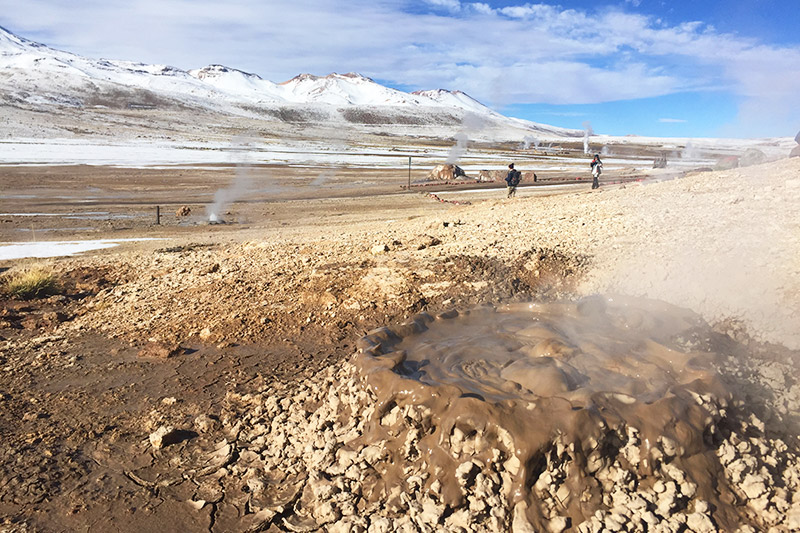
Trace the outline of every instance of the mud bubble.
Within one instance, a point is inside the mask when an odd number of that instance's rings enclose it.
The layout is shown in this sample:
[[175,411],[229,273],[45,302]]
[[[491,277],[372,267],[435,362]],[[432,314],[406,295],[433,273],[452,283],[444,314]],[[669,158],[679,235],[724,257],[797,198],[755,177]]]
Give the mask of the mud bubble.
[[464,486],[479,477],[497,478],[508,509],[513,509],[514,530],[562,530],[585,522],[607,507],[614,485],[663,494],[665,470],[673,472],[674,497],[660,507],[658,501],[642,503],[642,512],[667,514],[691,500],[702,501],[703,519],[730,531],[740,522],[731,504],[735,500],[715,450],[723,440],[726,410],[734,395],[716,368],[722,357],[704,341],[708,326],[694,313],[665,303],[641,299],[596,296],[569,303],[538,303],[485,306],[465,311],[449,311],[436,317],[421,313],[402,326],[378,328],[360,340],[356,367],[378,401],[364,441],[384,441],[391,457],[382,476],[383,487],[406,486],[409,462],[431,473],[423,487],[449,509],[466,505]]

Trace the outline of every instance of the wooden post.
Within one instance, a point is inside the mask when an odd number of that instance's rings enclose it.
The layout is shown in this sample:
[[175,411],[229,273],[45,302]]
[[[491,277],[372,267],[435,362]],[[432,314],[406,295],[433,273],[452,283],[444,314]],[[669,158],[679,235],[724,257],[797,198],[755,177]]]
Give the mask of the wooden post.
[[410,192],[411,188],[411,156],[409,156],[408,171],[408,189]]
[[156,206],[156,225],[160,225],[160,206]]

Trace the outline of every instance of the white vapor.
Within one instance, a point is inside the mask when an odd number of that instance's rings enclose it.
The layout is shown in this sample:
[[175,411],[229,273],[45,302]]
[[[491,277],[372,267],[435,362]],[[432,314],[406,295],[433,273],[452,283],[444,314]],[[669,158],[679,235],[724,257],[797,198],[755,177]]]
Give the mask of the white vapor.
[[470,134],[479,132],[484,126],[483,120],[477,115],[473,113],[466,113],[462,121],[461,130],[454,136],[456,143],[451,149],[446,160],[446,164],[456,164],[461,157],[466,153],[468,147],[469,137]]
[[236,136],[231,143],[231,159],[235,166],[235,176],[227,186],[216,191],[212,203],[207,206],[206,213],[208,220],[213,223],[224,222],[224,212],[228,205],[247,196],[253,189],[251,170],[253,161],[251,150],[254,140],[243,136]]
[[591,124],[589,121],[584,121],[582,125],[584,130],[583,142],[584,154],[590,154],[589,139],[593,132]]

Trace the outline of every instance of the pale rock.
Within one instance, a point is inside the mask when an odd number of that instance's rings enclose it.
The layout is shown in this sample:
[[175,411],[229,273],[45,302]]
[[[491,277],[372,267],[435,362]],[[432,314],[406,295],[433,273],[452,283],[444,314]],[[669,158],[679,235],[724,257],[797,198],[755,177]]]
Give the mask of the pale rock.
[[566,484],[562,484],[554,493],[555,497],[556,497],[560,504],[566,507],[569,502],[570,492],[569,488]]
[[354,464],[359,455],[358,451],[348,450],[342,448],[337,451],[336,455],[338,460],[339,465],[345,469]]
[[511,533],[538,533],[532,525],[527,518],[526,513],[528,506],[524,501],[520,501],[514,506],[511,528]]
[[244,464],[253,463],[259,459],[259,455],[255,452],[251,450],[242,450],[239,455],[239,461]]
[[786,524],[787,528],[791,531],[800,531],[800,505],[796,504],[786,513]]
[[341,515],[344,517],[348,517],[355,516],[358,511],[356,506],[353,500],[355,500],[355,496],[351,495],[351,501],[337,501]]
[[351,533],[357,530],[354,524],[348,520],[344,519],[346,520],[341,520],[326,526],[326,531],[329,533]]
[[319,525],[325,525],[334,522],[339,519],[341,515],[331,502],[327,501],[323,501],[313,509],[313,516]]
[[487,502],[483,498],[479,498],[471,494],[467,499],[470,512],[474,515],[480,515],[486,512],[487,507]]
[[657,510],[660,515],[665,517],[669,516],[675,504],[674,494],[664,493],[659,498],[657,504]]
[[472,485],[475,481],[477,475],[481,470],[480,466],[474,460],[462,463],[456,468],[455,475],[458,480],[464,485],[468,484]]
[[521,465],[520,461],[516,454],[512,454],[510,458],[503,464],[504,469],[513,476],[516,476],[519,472]]
[[317,500],[328,500],[338,491],[334,484],[325,477],[320,472],[315,472],[309,475],[308,485]]
[[247,480],[247,485],[251,493],[257,495],[263,492],[265,488],[264,481],[257,477],[253,477]]
[[606,516],[606,528],[618,527],[618,531],[625,531],[625,526],[628,521],[625,513],[612,512]]
[[769,524],[773,522],[775,513],[768,513],[767,510],[770,505],[770,500],[767,494],[765,494],[760,497],[753,499],[749,500],[748,504],[751,509],[761,514],[764,522]]
[[691,499],[696,493],[696,485],[688,481],[685,481],[680,484],[680,493],[684,496]]
[[642,520],[649,525],[654,526],[660,522],[660,519],[651,511],[644,511],[641,515]]
[[686,522],[687,526],[695,533],[709,533],[716,532],[717,530],[710,518],[706,515],[698,512],[688,514]]
[[594,452],[587,457],[586,469],[588,472],[593,474],[598,472],[606,464],[606,460],[600,452]]
[[753,500],[758,498],[767,491],[764,480],[761,476],[753,474],[747,474],[740,486],[741,489],[749,499]]
[[157,430],[149,435],[149,441],[153,448],[160,449],[165,446],[178,442],[178,434],[173,426],[160,426]]
[[552,519],[547,523],[547,529],[549,533],[563,533],[567,529],[569,522],[567,518],[558,516]]
[[240,524],[242,530],[249,531],[258,531],[263,530],[274,517],[278,514],[275,510],[269,509],[262,509],[256,512],[246,515]]
[[354,464],[347,468],[345,472],[345,478],[352,480],[358,480],[362,478],[362,472],[358,465]]
[[678,483],[683,483],[686,477],[684,472],[672,464],[663,464],[661,470],[671,478]]
[[438,524],[444,512],[444,504],[438,504],[429,498],[422,502],[422,512],[420,517],[423,523],[431,525]]
[[414,491],[422,487],[423,483],[422,477],[418,475],[412,475],[406,479],[406,484],[409,490]]
[[660,442],[665,455],[673,457],[679,454],[681,450],[677,443],[673,440],[667,437],[662,436],[660,439]]
[[642,496],[638,494],[634,494],[631,498],[626,507],[627,508],[636,511],[644,510],[647,506],[647,502]]
[[381,419],[381,424],[386,426],[393,427],[398,423],[401,417],[401,411],[398,406],[394,406],[392,410],[385,414]]
[[449,531],[456,531],[460,530],[465,531],[472,531],[469,511],[464,508],[456,510],[449,516],[445,519],[445,528]]
[[221,467],[227,464],[232,456],[233,450],[231,446],[224,438],[217,446],[214,452],[210,455],[209,466],[216,467]]
[[190,505],[189,506],[196,510],[200,510],[205,506],[207,502],[204,500],[189,500],[186,502]]

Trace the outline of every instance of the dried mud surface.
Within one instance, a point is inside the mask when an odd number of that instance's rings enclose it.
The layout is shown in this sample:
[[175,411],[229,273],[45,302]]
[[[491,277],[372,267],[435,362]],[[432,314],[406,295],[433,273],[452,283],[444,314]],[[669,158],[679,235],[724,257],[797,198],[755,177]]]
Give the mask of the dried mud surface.
[[[502,190],[477,199],[463,194],[472,205],[443,204],[418,194],[349,194],[334,199],[296,199],[266,205],[246,203],[229,207],[236,224],[208,226],[174,217],[160,227],[120,223],[120,227],[95,227],[85,235],[157,236],[163,238],[81,257],[14,262],[11,272],[37,262],[52,266],[63,282],[62,294],[41,300],[3,300],[0,312],[0,427],[4,445],[0,462],[0,531],[141,531],[154,529],[193,531],[475,531],[699,531],[716,531],[733,523],[742,531],[793,531],[800,528],[798,436],[800,315],[800,159],[728,171],[700,173],[669,181],[571,191],[554,196],[525,195],[506,201]],[[697,313],[724,359],[717,371],[733,388],[733,398],[701,398],[719,435],[705,444],[730,489],[719,499],[697,496],[693,460],[669,461],[677,452],[667,439],[651,448],[661,454],[652,466],[637,468],[642,442],[633,423],[608,427],[601,467],[588,471],[575,466],[574,443],[557,434],[537,458],[536,475],[521,483],[537,498],[509,498],[507,479],[530,467],[476,448],[476,432],[460,430],[446,436],[453,472],[437,472],[435,464],[418,460],[431,417],[412,404],[383,405],[352,363],[358,340],[377,327],[403,324],[422,311],[434,315],[485,304],[559,301],[612,292],[662,300]],[[591,475],[593,513],[560,512],[573,475]],[[388,463],[405,469],[402,484],[382,485]],[[445,499],[439,491],[445,486],[457,496]],[[390,444],[402,434],[403,446]]]

